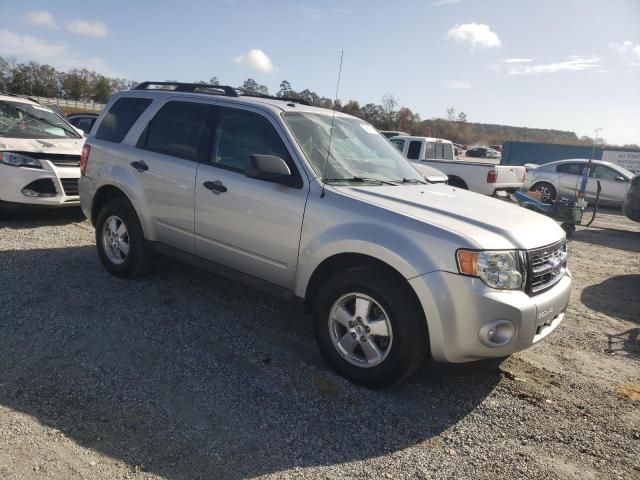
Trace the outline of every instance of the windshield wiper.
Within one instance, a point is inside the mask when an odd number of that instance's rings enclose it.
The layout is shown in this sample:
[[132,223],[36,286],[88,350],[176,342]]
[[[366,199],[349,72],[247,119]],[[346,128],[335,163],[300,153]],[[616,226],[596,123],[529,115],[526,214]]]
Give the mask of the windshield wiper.
[[399,181],[399,183],[406,184],[427,184],[427,182],[416,179],[412,179],[404,178],[403,179]]
[[388,181],[375,178],[364,177],[354,176],[355,177],[339,178],[326,178],[322,180],[326,183],[341,181],[352,183],[358,183],[381,184],[395,186],[398,184]]

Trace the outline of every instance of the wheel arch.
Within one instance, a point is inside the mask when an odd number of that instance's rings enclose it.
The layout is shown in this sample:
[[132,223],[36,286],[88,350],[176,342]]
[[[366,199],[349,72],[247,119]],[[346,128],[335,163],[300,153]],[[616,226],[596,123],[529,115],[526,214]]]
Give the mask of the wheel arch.
[[460,177],[456,175],[448,175],[448,185],[455,187],[462,188],[468,190],[469,188],[466,182]]
[[404,286],[411,295],[416,307],[424,317],[424,311],[418,297],[416,292],[404,276],[396,269],[384,261],[366,254],[352,252],[335,254],[323,260],[314,270],[308,282],[304,291],[304,309],[306,313],[310,313],[318,293],[326,281],[337,273],[360,268],[374,268],[383,272],[399,284]]
[[147,233],[144,222],[143,222],[141,217],[134,204],[124,190],[111,184],[106,184],[100,187],[99,187],[94,196],[91,206],[91,215],[90,222],[95,226],[100,211],[109,201],[117,199],[122,199],[128,202],[131,207],[136,214],[140,222],[140,223],[146,238],[147,237]]

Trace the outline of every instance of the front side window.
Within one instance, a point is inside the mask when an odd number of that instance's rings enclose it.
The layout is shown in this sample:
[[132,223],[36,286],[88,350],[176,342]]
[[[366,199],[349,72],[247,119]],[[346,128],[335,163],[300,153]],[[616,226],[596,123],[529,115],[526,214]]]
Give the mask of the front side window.
[[397,147],[400,152],[403,152],[405,144],[405,140],[395,139],[390,141]]
[[246,111],[227,108],[221,108],[219,116],[218,125],[212,158],[212,163],[223,168],[240,172],[244,172],[252,154],[274,155],[283,158],[293,168],[290,156],[281,138],[269,121],[262,116]]
[[316,174],[326,182],[371,181],[373,183],[407,180],[422,182],[422,177],[390,142],[372,126],[362,120],[353,117],[337,116],[332,121],[332,115],[328,114],[300,112],[289,112],[282,115],[286,123]]
[[205,125],[210,108],[207,104],[176,101],[171,101],[164,105],[149,123],[139,143],[140,147],[151,151],[195,161],[199,158],[199,153],[204,153],[206,146],[202,143],[208,141]]
[[69,123],[51,110],[41,105],[24,102],[4,101],[0,101],[0,137],[28,139],[59,139],[70,138],[74,139],[81,138],[80,134],[72,128]]
[[116,143],[120,143],[125,137],[133,125],[153,100],[146,98],[136,98],[128,97],[118,99],[111,107],[102,120],[96,133],[95,138]]
[[590,172],[590,177],[603,180],[615,181],[616,177],[623,175],[610,168],[602,165],[593,165]]

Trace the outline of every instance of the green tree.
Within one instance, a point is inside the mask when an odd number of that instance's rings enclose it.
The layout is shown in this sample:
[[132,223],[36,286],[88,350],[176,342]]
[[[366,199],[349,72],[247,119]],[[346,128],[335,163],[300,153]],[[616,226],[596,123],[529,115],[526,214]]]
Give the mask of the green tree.
[[280,87],[276,95],[276,96],[281,97],[294,97],[296,93],[293,90],[290,83],[286,80],[284,80],[280,83]]
[[268,88],[264,85],[258,84],[254,79],[250,78],[245,80],[241,86],[240,89],[252,92],[268,95]]

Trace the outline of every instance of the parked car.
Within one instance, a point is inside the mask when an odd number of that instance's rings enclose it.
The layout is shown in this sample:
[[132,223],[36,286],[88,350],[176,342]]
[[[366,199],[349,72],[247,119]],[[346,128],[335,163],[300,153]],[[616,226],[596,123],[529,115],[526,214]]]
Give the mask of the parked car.
[[53,207],[79,206],[78,185],[80,156],[84,140],[79,132],[62,117],[46,107],[32,100],[14,95],[0,94],[0,209],[20,205],[35,205]]
[[501,155],[503,151],[503,149],[502,145],[491,145],[490,148],[494,150],[500,154]]
[[291,300],[299,299],[312,316],[317,344],[330,365],[340,374],[366,387],[381,387],[409,376],[429,356],[441,361],[464,362],[512,354],[542,340],[562,322],[569,298],[572,277],[566,267],[566,240],[563,230],[551,219],[511,204],[440,184],[429,184],[372,125],[352,116],[273,97],[241,95],[232,87],[174,84],[174,90],[152,88],[166,83],[146,82],[131,90],[112,96],[83,147],[80,187],[82,208],[95,227],[97,253],[108,273],[125,278],[143,275],[154,261],[153,252],[163,252]]
[[640,222],[640,175],[636,175],[631,180],[623,205],[623,213],[630,219],[636,222]]
[[67,119],[72,125],[81,130],[86,134],[89,133],[93,125],[98,117],[98,113],[75,113],[67,115]]
[[474,147],[466,150],[466,157],[483,158],[500,158],[500,153],[492,148],[482,147]]
[[494,164],[463,161],[454,159],[452,141],[436,138],[403,136],[390,139],[393,144],[399,149],[406,158],[416,165],[427,165],[435,167],[447,175],[449,185],[469,190],[486,195],[493,195],[499,192],[514,192],[520,190],[525,179],[526,171],[525,167],[503,166]]
[[[523,187],[523,191],[535,191],[540,193],[542,202],[550,203],[559,197],[574,199],[580,186],[581,179],[589,161],[588,159],[568,159],[548,163],[535,168],[529,167],[526,181]],[[600,199],[600,204],[621,207],[633,176],[631,172],[610,162],[593,160],[585,194],[585,199],[590,202],[595,201],[597,189],[597,181],[600,181],[602,189]]]

